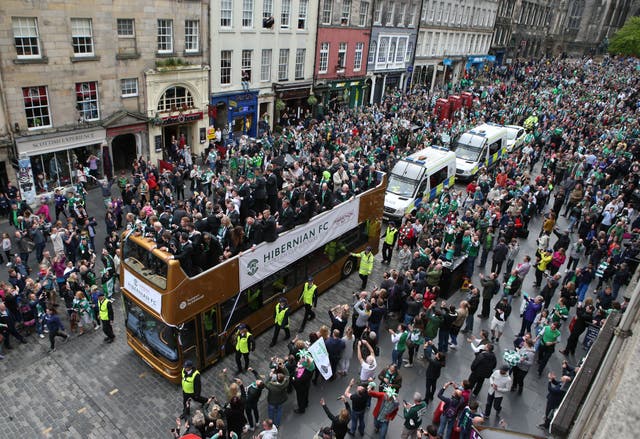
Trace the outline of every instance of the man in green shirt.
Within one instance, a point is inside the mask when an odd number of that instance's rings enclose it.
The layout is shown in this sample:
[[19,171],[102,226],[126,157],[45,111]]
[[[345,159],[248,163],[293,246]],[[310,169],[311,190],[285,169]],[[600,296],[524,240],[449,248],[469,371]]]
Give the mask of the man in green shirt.
[[390,328],[389,329],[391,336],[391,340],[394,345],[392,352],[392,362],[395,363],[398,368],[402,367],[402,357],[407,346],[406,346],[408,335],[409,335],[407,326],[404,324],[399,324],[397,328],[397,332]]
[[416,439],[418,430],[422,422],[422,417],[426,408],[426,404],[423,400],[422,396],[419,392],[415,392],[413,396],[413,403],[410,403],[404,400],[404,407],[403,411],[404,419],[404,425],[401,434],[401,439]]
[[[466,276],[471,279],[474,271],[475,265],[475,260],[479,254],[480,248],[480,242],[478,237],[475,233],[470,233],[470,237],[469,242],[466,249],[467,255],[467,265]],[[463,240],[464,243],[464,237]]]
[[548,361],[555,350],[555,345],[560,342],[561,333],[559,329],[559,323],[553,321],[551,324],[544,327],[537,338],[540,340],[540,345],[538,349],[538,376],[540,377]]

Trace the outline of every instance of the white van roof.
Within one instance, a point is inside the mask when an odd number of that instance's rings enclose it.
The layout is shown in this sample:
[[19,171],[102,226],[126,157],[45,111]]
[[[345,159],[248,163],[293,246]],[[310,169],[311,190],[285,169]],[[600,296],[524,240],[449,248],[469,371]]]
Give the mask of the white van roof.
[[455,160],[455,153],[447,148],[431,146],[414,153],[405,158],[406,161],[418,164],[428,169],[441,166],[442,162],[445,162],[449,160]]
[[506,128],[500,125],[492,123],[484,123],[466,132],[471,134],[476,135],[483,137],[493,137],[499,135],[506,135]]

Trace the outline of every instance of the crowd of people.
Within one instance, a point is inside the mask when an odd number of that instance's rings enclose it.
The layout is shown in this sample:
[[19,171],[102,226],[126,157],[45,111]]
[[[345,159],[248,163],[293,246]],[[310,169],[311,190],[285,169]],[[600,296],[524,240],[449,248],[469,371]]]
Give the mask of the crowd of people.
[[[399,159],[429,144],[437,144],[485,121],[528,125],[526,143],[491,169],[484,169],[462,190],[447,188],[438,199],[383,227],[383,262],[389,265],[376,288],[366,289],[372,266],[366,251],[358,255],[363,284],[353,303],[330,310],[330,325],[323,325],[306,339],[293,339],[287,358],[273,358],[265,376],[251,369],[255,380],[230,379],[226,397],[203,399],[197,370],[187,363],[183,374],[184,412],[174,432],[179,436],[186,430],[201,437],[239,437],[248,430],[263,427],[258,438],[276,437],[288,393],[296,391],[297,413],[305,412],[311,385],[321,377],[307,349],[315,340],[324,339],[334,377],[350,375],[350,359],[357,357],[360,371],[343,394],[344,409],[336,416],[325,406],[331,425],[317,433],[320,439],[363,433],[366,409],[375,401],[372,413],[375,431],[382,439],[400,409],[404,415],[403,437],[449,437],[456,427],[464,438],[494,410],[499,416],[506,393],[522,393],[527,372],[534,366],[541,377],[560,340],[561,326],[568,322],[570,336],[561,352],[577,365],[576,347],[586,328],[603,324],[611,310],[624,311],[626,301],[619,295],[631,277],[640,247],[638,133],[638,64],[630,60],[605,58],[601,63],[587,59],[541,60],[517,63],[494,72],[490,83],[472,86],[477,97],[472,108],[457,110],[452,121],[439,120],[431,113],[437,96],[423,90],[389,93],[381,104],[337,111],[320,119],[292,120],[256,140],[242,137],[228,145],[211,145],[201,162],[192,163],[180,143],[161,167],[141,158],[134,162],[132,174],[122,173],[116,180],[120,194],[113,196],[112,181],[103,182],[105,242],[99,252],[95,240],[98,221],[86,212],[82,183],[73,192],[54,191],[55,219],[45,197],[35,212],[21,200],[18,190],[9,183],[0,203],[14,231],[3,236],[2,249],[8,261],[8,281],[0,284],[0,321],[5,348],[11,349],[12,338],[26,344],[30,333],[49,337],[52,352],[58,335],[66,342],[65,320],[81,335],[102,325],[106,342],[113,342],[111,297],[116,289],[120,255],[117,232],[123,228],[155,239],[157,246],[178,259],[188,276],[196,274],[296,226],[377,184],[377,171],[388,172]],[[463,258],[469,296],[458,303],[442,302],[440,286],[444,268]],[[459,335],[464,333],[476,355],[467,378],[447,383],[436,393],[440,374],[464,342]],[[419,360],[427,367],[425,393],[411,392],[401,403],[401,367],[412,367]],[[560,380],[550,371],[547,416],[558,405],[576,370],[566,362]],[[426,407],[437,398],[442,403],[439,427],[420,428]],[[523,320],[512,346],[502,342],[506,324],[516,314]],[[248,354],[255,342],[239,344],[238,370],[248,370]],[[394,347],[389,355],[380,352],[379,341],[386,327]],[[259,422],[258,401],[266,388],[269,416]],[[536,240],[536,254],[521,254],[519,240]],[[534,271],[536,295],[525,295],[522,286]],[[473,335],[479,319],[490,319],[490,330]],[[478,400],[486,379],[490,384],[483,411]],[[531,220],[541,218],[540,236],[529,233]],[[313,321],[312,300],[304,322]],[[202,410],[192,411],[193,402],[205,403]],[[377,367],[387,355],[391,362]]]
[[[263,139],[277,156],[282,150],[303,161],[299,191],[336,190],[338,181],[364,180],[360,172],[370,169],[388,171],[395,161],[427,143],[436,143],[443,133],[455,134],[484,120],[528,125],[530,132],[523,148],[515,151],[492,171],[484,170],[462,190],[446,189],[439,199],[406,216],[400,224],[389,223],[383,232],[383,264],[395,265],[384,272],[380,286],[366,291],[371,261],[361,261],[367,252],[358,253],[363,290],[351,306],[339,305],[330,311],[331,327],[323,325],[304,342],[297,338],[289,345],[289,357],[273,360],[268,374],[260,379],[296,390],[297,413],[305,413],[309,390],[319,377],[305,348],[322,337],[336,378],[348,374],[348,361],[357,356],[361,368],[342,398],[346,406],[336,417],[324,406],[332,426],[319,432],[318,437],[339,437],[364,431],[364,414],[372,398],[378,401],[372,413],[375,431],[382,439],[399,409],[403,409],[405,421],[402,437],[450,437],[455,426],[467,438],[473,424],[480,424],[494,412],[499,416],[506,393],[523,394],[525,378],[532,367],[540,378],[561,340],[561,325],[569,324],[569,337],[560,353],[567,356],[560,379],[549,370],[547,406],[541,428],[546,428],[578,368],[577,344],[588,327],[600,327],[612,310],[624,311],[628,299],[618,295],[629,281],[639,253],[637,199],[639,173],[637,135],[638,87],[634,62],[607,59],[601,64],[583,60],[530,63],[510,69],[511,76],[485,88],[478,105],[466,114],[462,112],[452,125],[441,124],[429,116],[432,101],[422,93],[390,96],[383,105],[340,113],[322,121],[302,121],[293,129],[289,126],[274,141]],[[490,319],[490,328],[467,338],[476,355],[467,378],[445,383],[435,396],[440,373],[459,347],[459,333],[473,333],[476,311],[480,319]],[[457,305],[439,301],[442,270],[458,258],[464,259],[468,296]],[[402,408],[398,394],[402,384],[401,367],[413,367],[415,361],[426,362],[425,394],[415,393]],[[267,438],[280,426],[284,390],[275,398],[268,397],[269,411]],[[388,365],[379,368],[379,339],[383,325],[388,326],[393,347]],[[438,426],[420,430],[422,414],[435,397],[441,401]],[[511,314],[519,314],[521,326],[512,343],[500,342]],[[520,239],[536,240],[535,254],[520,254]],[[521,292],[529,271],[535,272],[534,295]],[[538,216],[542,225],[538,238],[529,235],[530,221]],[[247,163],[252,163],[251,145],[240,144],[230,155],[248,153]],[[478,403],[485,380],[490,384],[483,407]],[[320,167],[309,166],[328,153],[338,161],[325,160]],[[288,186],[288,173],[284,169],[280,175]],[[255,428],[250,415],[245,430]],[[244,401],[240,388],[237,403]],[[422,130],[408,129],[418,123]],[[336,178],[346,169],[346,178]]]

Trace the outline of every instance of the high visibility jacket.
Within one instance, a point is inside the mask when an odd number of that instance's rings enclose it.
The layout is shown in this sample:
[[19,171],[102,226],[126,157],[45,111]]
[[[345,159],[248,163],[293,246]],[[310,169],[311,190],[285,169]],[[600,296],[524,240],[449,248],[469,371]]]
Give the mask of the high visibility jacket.
[[247,331],[247,332],[244,336],[238,332],[236,346],[236,351],[237,351],[244,354],[249,352],[249,338],[252,334],[251,333]]
[[192,374],[190,376],[186,376],[185,370],[183,368],[182,373],[182,389],[184,393],[189,394],[193,394],[195,391],[195,384],[194,384],[196,376],[200,375],[198,370],[197,370]]
[[359,274],[368,276],[372,273],[373,267],[374,257],[373,253],[368,253],[368,256],[366,252],[362,252],[357,255],[362,260],[360,261]]
[[546,270],[549,263],[550,263],[552,259],[552,255],[548,254],[544,253],[546,254],[541,255],[541,258],[537,266],[538,270],[542,271]]
[[398,230],[389,226],[388,226],[386,230],[385,237],[385,243],[388,245],[393,245],[395,242],[395,238],[398,231]]
[[308,282],[305,282],[304,287],[302,294],[302,300],[304,304],[309,305],[313,305],[315,292],[317,288],[317,286],[313,284],[309,284]]
[[[284,307],[279,304],[281,303],[277,303],[275,311],[276,311],[275,318],[274,322],[279,326],[283,326],[283,323],[285,319],[286,314],[288,310],[288,307]],[[284,326],[288,327],[288,322]]]
[[109,301],[106,299],[99,303],[99,316],[100,320],[104,321],[108,321],[109,319],[108,307]]

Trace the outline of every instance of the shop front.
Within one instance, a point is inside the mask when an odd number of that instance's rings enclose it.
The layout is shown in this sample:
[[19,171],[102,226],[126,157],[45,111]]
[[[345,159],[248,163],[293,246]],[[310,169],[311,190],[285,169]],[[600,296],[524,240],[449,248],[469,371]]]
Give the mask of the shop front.
[[465,65],[465,71],[472,75],[482,72],[486,64],[497,62],[496,61],[496,56],[492,55],[482,55],[478,56],[471,56],[467,58]]
[[172,114],[154,118],[152,124],[161,129],[161,134],[155,137],[154,146],[155,152],[162,155],[163,160],[176,159],[178,152],[182,151],[186,147],[190,147],[204,140],[204,132],[201,134],[198,130],[199,122],[204,119],[204,115],[203,111],[196,109],[187,109],[184,111],[180,111],[176,114]]
[[217,94],[211,95],[210,103],[209,124],[219,130],[223,133],[223,141],[229,142],[242,135],[247,135],[250,137],[257,137],[259,117],[258,110],[258,91],[244,91],[240,92]]
[[35,199],[36,194],[51,192],[57,187],[67,186],[77,182],[77,169],[89,168],[91,175],[86,177],[89,181],[102,176],[104,163],[102,151],[102,147],[106,144],[106,130],[102,127],[76,130],[70,132],[20,137],[16,137],[16,145],[19,158],[19,184],[23,197],[31,204]]
[[336,110],[343,108],[356,108],[362,105],[364,95],[363,91],[364,83],[364,79],[347,80],[343,80],[333,81],[329,81],[322,93],[322,102],[325,109]]
[[372,86],[373,87],[372,94],[372,99],[371,103],[378,103],[382,102],[387,94],[399,90],[404,89],[405,74],[404,71],[391,71],[393,72],[377,73],[372,77]]
[[311,81],[291,84],[284,84],[274,83],[273,86],[276,97],[275,108],[275,123],[282,126],[286,126],[306,117],[312,110],[312,106],[308,104],[308,99],[311,93]]
[[188,153],[197,155],[201,153],[207,143],[208,118],[205,116],[209,102],[208,89],[209,67],[205,65],[189,65],[166,68],[160,68],[145,71],[146,103],[146,115],[150,121],[148,128],[148,157],[153,163],[162,160],[176,160]]

